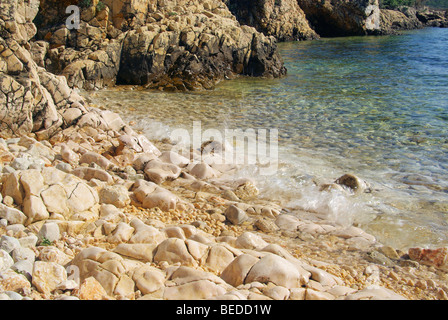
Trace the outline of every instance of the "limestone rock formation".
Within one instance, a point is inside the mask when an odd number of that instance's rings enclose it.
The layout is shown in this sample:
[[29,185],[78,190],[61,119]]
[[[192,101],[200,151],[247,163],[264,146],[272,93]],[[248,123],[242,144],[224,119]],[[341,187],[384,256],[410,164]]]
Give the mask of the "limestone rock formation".
[[380,34],[392,34],[398,31],[403,30],[409,30],[423,27],[423,24],[417,19],[415,10],[411,11],[407,10],[403,12],[395,10],[382,9],[380,14],[381,28]]
[[[65,75],[70,86],[91,89],[117,84],[146,85],[151,88],[170,90],[190,90],[211,88],[219,81],[241,75],[269,77],[279,77],[285,74],[286,70],[277,51],[276,38],[265,36],[249,26],[241,26],[223,2],[202,0],[190,1],[100,1],[90,1],[90,6],[82,6],[80,16],[81,20],[79,29],[68,30],[63,22],[67,17],[64,6],[53,0],[43,0],[39,17],[39,40],[46,40],[51,43],[46,53],[43,47],[35,49],[43,58],[36,57],[36,60],[45,62],[45,68],[54,73]],[[69,4],[79,4],[76,0],[63,2],[65,6]]]
[[422,22],[424,25],[432,27],[442,27],[447,28],[448,26],[448,10],[431,10],[427,8],[417,11],[415,14],[418,20]]
[[322,1],[306,0],[298,0],[298,3],[305,13],[311,25],[320,36],[339,36],[364,35],[374,33],[380,29],[380,12],[378,0],[326,0]]
[[259,31],[265,34],[274,36],[280,41],[305,40],[317,39],[318,35],[310,26],[303,11],[299,6],[297,0],[283,0],[279,1],[269,0],[259,0],[255,1],[243,0],[227,0],[227,4],[232,13],[234,14],[240,23],[254,27]]
[[0,120],[0,127],[4,135],[15,133],[39,132],[41,138],[45,138],[64,123],[59,111],[71,107],[84,111],[83,100],[77,93],[70,89],[64,77],[53,75],[37,65],[30,52],[30,39],[36,34],[36,28],[32,21],[38,11],[39,1],[35,0],[23,1],[7,0],[0,3]]

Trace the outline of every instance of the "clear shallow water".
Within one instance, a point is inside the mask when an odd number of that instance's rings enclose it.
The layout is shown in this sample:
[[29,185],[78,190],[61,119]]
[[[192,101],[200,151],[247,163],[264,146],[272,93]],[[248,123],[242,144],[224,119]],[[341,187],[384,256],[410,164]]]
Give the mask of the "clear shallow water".
[[[122,114],[125,119],[134,121],[150,138],[161,138],[169,136],[173,129],[182,128],[192,131],[193,121],[201,121],[202,129],[279,129],[279,163],[276,175],[260,176],[252,165],[247,167],[239,174],[254,177],[265,195],[278,200],[291,209],[307,209],[342,223],[355,223],[375,235],[381,242],[399,248],[414,246],[448,246],[448,29],[431,28],[410,32],[399,36],[338,38],[307,42],[281,43],[279,47],[288,70],[288,77],[273,80],[251,79],[244,78],[223,82],[214,91],[194,93],[171,93],[131,90],[102,90],[91,95],[96,102]],[[346,197],[336,193],[319,192],[314,183],[331,182],[348,171],[372,184],[372,193],[354,197]]]

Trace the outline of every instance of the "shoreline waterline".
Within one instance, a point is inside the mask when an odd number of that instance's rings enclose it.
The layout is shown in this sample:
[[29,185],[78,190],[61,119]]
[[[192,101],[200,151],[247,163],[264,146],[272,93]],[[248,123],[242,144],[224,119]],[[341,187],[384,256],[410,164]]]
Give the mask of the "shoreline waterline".
[[[439,58],[438,54],[416,57],[411,53],[419,49],[411,47],[409,55],[396,50],[430,37],[432,32],[446,36],[442,30],[420,30],[397,36],[321,40],[317,42],[280,44],[281,52],[290,71],[286,78],[273,80],[244,78],[223,82],[212,92],[170,93],[116,88],[93,93],[92,99],[118,113],[128,121],[132,121],[151,139],[168,138],[170,131],[179,128],[190,130],[194,121],[201,121],[203,129],[263,129],[279,128],[279,167],[276,176],[266,177],[257,181],[266,197],[281,199],[285,206],[322,210],[326,206],[329,215],[357,225],[378,237],[379,241],[401,249],[414,246],[435,247],[448,245],[448,222],[444,215],[448,212],[448,185],[446,156],[448,136],[443,129],[446,122],[442,115],[448,112],[444,106],[447,99],[442,90],[448,85],[448,71],[432,64]],[[315,189],[317,183],[330,183],[345,173],[352,173],[372,184],[372,193],[344,200],[338,195],[323,195]],[[412,86],[421,85],[419,78],[426,78],[425,73],[419,73],[425,62],[436,75],[434,82],[427,83],[422,90],[435,83],[434,89],[419,100]],[[395,75],[394,64],[387,63],[395,63],[397,68],[411,66],[407,73],[414,78],[402,79]],[[312,54],[323,50],[327,46],[328,52],[298,63]],[[412,59],[421,59],[423,63],[412,69]],[[341,58],[330,58],[336,50],[340,51]],[[245,173],[253,176],[255,168],[246,168]],[[376,61],[377,54],[381,54],[385,57]],[[434,123],[424,123],[428,116]],[[403,81],[394,89],[395,81]],[[356,54],[364,56],[356,61]],[[376,68],[383,68],[372,74]]]

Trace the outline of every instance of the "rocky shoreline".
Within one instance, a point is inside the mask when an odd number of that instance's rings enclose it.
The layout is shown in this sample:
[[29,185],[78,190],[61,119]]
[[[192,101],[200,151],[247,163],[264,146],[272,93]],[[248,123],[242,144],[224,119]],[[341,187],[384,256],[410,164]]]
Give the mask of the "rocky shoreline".
[[188,1],[139,2],[103,0],[83,0],[80,15],[80,28],[69,30],[65,24],[67,5],[78,4],[78,0],[66,1],[42,0],[34,22],[38,25],[35,40],[31,42],[31,53],[37,64],[54,74],[66,76],[69,86],[91,90],[119,84],[126,85],[141,85],[153,89],[171,91],[185,91],[210,89],[223,80],[243,76],[275,78],[284,76],[287,72],[277,49],[277,41],[311,40],[331,36],[382,35],[429,26],[448,27],[447,12],[424,9],[418,11],[412,8],[405,7],[394,10],[379,9],[378,0],[325,1],[322,5],[312,1],[298,0],[268,1],[208,1],[204,0]]
[[[1,109],[0,300],[136,300],[140,299],[295,300],[420,299],[448,299],[446,248],[434,249],[413,248],[405,253],[383,245],[359,228],[342,226],[307,211],[293,215],[274,200],[261,200],[258,189],[250,179],[226,181],[218,178],[238,168],[219,165],[206,148],[191,151],[190,157],[182,157],[170,151],[173,145],[166,141],[150,141],[122,120],[118,114],[89,104],[75,88],[93,89],[115,84],[117,79],[125,83],[128,77],[137,76],[137,84],[157,89],[178,90],[213,87],[214,82],[241,74],[278,77],[286,72],[276,51],[276,37],[262,34],[253,27],[241,26],[224,4],[207,1],[180,2],[160,1],[154,6],[139,6],[139,2],[122,2],[119,9],[106,1],[83,8],[81,30],[77,33],[45,23],[72,2],[4,0],[0,5],[0,101]],[[346,191],[351,197],[364,188],[363,182],[351,174],[321,187],[323,193],[334,187]],[[35,25],[40,6],[47,9],[47,15],[39,16],[39,29]],[[299,35],[298,31],[282,29],[284,35]],[[132,10],[133,16],[122,15],[124,9]],[[45,40],[33,41],[37,32]],[[152,23],[141,22],[142,16]],[[266,29],[276,30],[271,23]]]
[[[310,212],[293,215],[273,201],[260,200],[257,187],[250,180],[228,181],[217,179],[224,173],[233,169],[198,161],[204,154],[194,150],[191,160],[170,152],[173,145],[159,141],[151,142],[137,133],[117,115],[105,110],[88,107],[88,111],[76,124],[61,131],[48,140],[37,141],[34,134],[1,140],[3,166],[0,211],[0,296],[4,299],[167,299],[307,300],[360,299],[447,299],[446,249],[426,250],[414,248],[404,253],[378,243],[373,236],[354,226],[344,227],[320,218]],[[348,175],[321,189],[323,193],[329,187],[350,188],[362,192],[361,187],[353,176]]]

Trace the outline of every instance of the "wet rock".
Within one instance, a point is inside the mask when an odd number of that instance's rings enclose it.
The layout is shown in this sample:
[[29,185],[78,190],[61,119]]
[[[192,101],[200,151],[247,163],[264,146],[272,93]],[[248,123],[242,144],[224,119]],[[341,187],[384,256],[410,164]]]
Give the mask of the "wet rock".
[[229,221],[233,224],[235,225],[239,225],[248,220],[249,218],[247,214],[241,209],[234,205],[230,205],[226,210],[224,214]]
[[121,135],[118,139],[120,144],[117,150],[117,153],[120,153],[125,147],[130,149],[137,153],[142,153],[151,154],[157,157],[161,155],[161,152],[146,138],[142,135],[135,136],[129,135]]
[[165,151],[160,155],[159,160],[163,161],[164,162],[173,164],[181,168],[185,167],[190,163],[190,159],[186,158],[187,157],[182,156],[176,152],[170,151]]
[[336,179],[335,183],[347,188],[352,192],[356,194],[359,194],[364,192],[368,190],[368,184],[364,181],[362,180],[358,177],[352,174],[346,174]]
[[125,125],[124,121],[121,118],[118,114],[109,110],[102,110],[101,109],[100,114],[102,118],[105,122],[107,127],[107,129],[112,130],[119,132]]
[[393,247],[389,246],[381,246],[378,250],[383,254],[390,259],[394,260],[398,260],[400,257],[396,250]]
[[388,266],[393,266],[394,264],[390,259],[383,254],[377,251],[372,251],[367,253],[367,260],[373,262],[377,264]]
[[245,200],[249,200],[254,199],[259,195],[259,191],[257,187],[251,182],[245,182],[237,187],[234,191],[235,195],[240,199],[244,201]]
[[206,163],[199,163],[195,165],[189,170],[190,174],[201,180],[213,178],[218,177],[219,173]]
[[230,190],[225,190],[222,196],[225,199],[233,201],[240,201],[240,199],[236,196],[234,192]]
[[349,227],[340,229],[336,229],[330,233],[334,235],[342,238],[347,239],[358,237],[359,237],[363,238],[371,243],[373,243],[376,241],[375,237],[367,233],[363,230],[359,228],[352,226]]
[[283,230],[296,231],[301,224],[304,224],[298,218],[288,214],[281,214],[276,218],[275,222],[278,227]]

